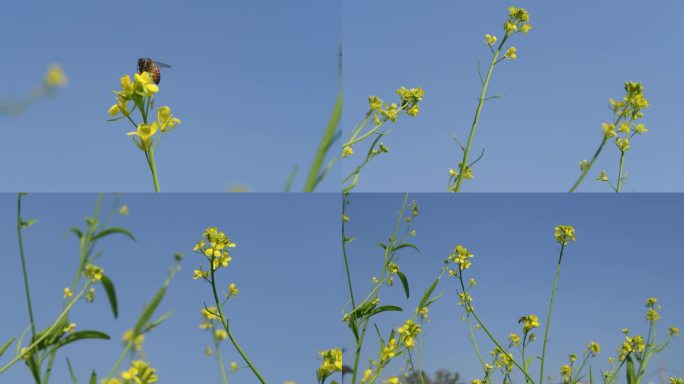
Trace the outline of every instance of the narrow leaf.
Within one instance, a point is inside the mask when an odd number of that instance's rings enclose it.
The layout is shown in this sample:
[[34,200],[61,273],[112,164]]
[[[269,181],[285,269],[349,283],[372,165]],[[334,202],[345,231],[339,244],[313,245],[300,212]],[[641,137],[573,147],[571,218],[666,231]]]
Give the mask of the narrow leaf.
[[111,234],[122,234],[128,237],[132,240],[134,241],[136,240],[132,233],[125,229],[120,227],[111,227],[113,228],[108,228],[102,231],[101,231],[94,236],[93,235],[93,240],[97,240]]
[[12,338],[0,347],[0,358],[4,353],[8,348],[9,348],[16,338],[17,337],[12,337]]
[[397,251],[403,248],[411,248],[417,251],[417,252],[421,252],[420,251],[414,244],[408,243],[403,243],[398,245],[393,248],[393,251]]
[[626,360],[627,362],[626,374],[627,382],[629,384],[636,384],[636,375],[635,368],[631,355],[628,355]]
[[74,233],[79,239],[83,237],[83,233],[82,232],[79,228],[75,227],[71,227],[73,228],[70,228],[70,232]]
[[158,292],[153,299],[151,303],[146,306],[134,329],[134,335],[138,335],[141,334],[143,328],[147,323],[160,303],[164,296],[166,292],[166,286],[163,286]]
[[75,342],[79,340],[88,339],[96,339],[109,340],[110,336],[107,334],[99,331],[91,330],[82,330],[84,331],[79,331],[69,334],[63,338],[56,344],[56,348],[60,348],[68,344]]
[[89,384],[97,384],[97,375],[95,371],[96,370],[93,370],[90,377]]
[[77,384],[78,383],[77,378],[74,372],[69,358],[67,356],[66,360],[69,373],[71,379],[73,383],[73,384]]
[[376,308],[368,314],[369,318],[377,314],[387,311],[404,311],[401,307],[390,305],[386,306],[383,306]]
[[114,317],[114,318],[118,318],[118,305],[116,293],[114,285],[112,281],[105,275],[103,275],[101,281],[104,288],[110,304]]
[[401,282],[404,289],[405,294],[407,299],[409,298],[409,284],[405,274],[400,271],[398,271],[397,274]]
[[155,328],[165,321],[172,315],[173,311],[169,311],[164,314],[152,322],[147,325],[144,330],[144,332],[148,332]]
[[418,308],[419,310],[425,306],[434,290],[435,290],[440,279],[439,277],[435,279],[431,285],[425,292],[419,303]]

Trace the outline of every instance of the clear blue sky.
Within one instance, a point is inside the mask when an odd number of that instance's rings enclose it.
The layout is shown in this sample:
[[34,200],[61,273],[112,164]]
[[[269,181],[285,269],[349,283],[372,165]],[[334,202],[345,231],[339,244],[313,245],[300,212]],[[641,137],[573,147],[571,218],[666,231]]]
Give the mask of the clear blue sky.
[[[61,64],[71,81],[55,100],[42,100],[20,116],[0,117],[0,191],[153,191],[145,157],[125,135],[131,124],[107,122],[107,111],[114,101],[112,90],[119,89],[119,77],[135,72],[138,57],[150,57],[174,66],[163,73],[156,105],[169,105],[183,123],[164,139],[156,153],[162,191],[224,191],[235,184],[245,184],[255,191],[281,191],[294,164],[301,167],[295,185],[300,190],[338,93],[338,52],[341,30],[340,2],[330,0],[260,1],[195,4],[179,1],[143,3],[125,0],[104,8],[99,4],[80,1],[67,5],[44,1],[24,3],[15,1],[2,7],[7,16],[0,27],[3,57],[0,67],[0,100],[22,97],[40,82],[50,62]],[[339,170],[332,173],[319,190],[339,190]]]
[[[684,266],[680,237],[684,200],[680,195],[650,194],[611,196],[607,195],[495,194],[459,195],[413,194],[408,199],[415,199],[420,207],[420,214],[414,225],[418,235],[414,240],[421,252],[401,252],[399,265],[410,281],[412,295],[407,303],[399,283],[381,293],[381,303],[403,305],[406,312],[381,315],[374,318],[384,335],[411,315],[423,292],[437,275],[442,262],[457,244],[464,244],[475,256],[468,274],[479,281],[471,293],[480,316],[494,333],[502,338],[520,330],[517,320],[520,316],[533,313],[545,318],[559,247],[552,234],[557,224],[570,224],[576,228],[577,241],[568,247],[564,257],[551,328],[546,371],[557,379],[559,366],[566,363],[569,353],[580,353],[592,339],[603,347],[593,367],[607,368],[607,356],[616,356],[616,348],[624,339],[620,329],[627,326],[635,333],[646,333],[645,298],[656,296],[662,305],[659,337],[666,336],[668,326],[684,327],[684,307],[681,297],[681,272]],[[369,290],[371,277],[379,274],[382,262],[382,251],[377,245],[390,235],[403,198],[401,194],[351,195],[350,219],[347,236],[358,238],[348,246],[353,277],[358,295]],[[457,280],[444,278],[436,291],[445,295],[430,308],[430,320],[425,329],[424,367],[431,373],[442,367],[460,372],[464,381],[480,377],[479,363],[467,337],[467,324],[458,320],[464,311],[458,306],[455,291]],[[660,365],[683,376],[681,363],[684,359],[684,342],[679,337],[664,352],[652,359],[647,380],[658,382],[657,370]],[[370,337],[361,360],[365,369],[367,358],[377,356],[375,332],[369,332]],[[345,346],[349,352],[354,347],[352,335],[345,328]],[[487,351],[491,349],[483,332],[480,336],[481,347]],[[533,349],[537,354],[541,349],[542,329]],[[389,366],[387,373],[398,373],[402,363]],[[352,362],[353,355],[347,351],[345,362]]]
[[[99,244],[104,253],[100,260],[106,272],[114,281],[118,290],[120,313],[118,321],[113,319],[102,288],[98,287],[95,304],[78,303],[71,315],[79,330],[92,328],[108,332],[114,339],[110,341],[86,341],[64,348],[55,363],[54,382],[65,383],[68,379],[64,357],[70,356],[81,381],[86,381],[92,367],[101,373],[110,369],[122,349],[120,339],[123,332],[133,326],[144,303],[151,299],[165,278],[175,252],[184,252],[186,257],[157,314],[174,309],[173,317],[146,337],[145,349],[148,358],[157,369],[161,383],[218,382],[219,372],[215,359],[204,357],[203,350],[211,336],[198,328],[202,304],[211,300],[210,287],[192,279],[192,272],[199,264],[199,257],[190,251],[206,226],[219,226],[237,243],[230,268],[218,276],[224,286],[234,281],[240,290],[237,300],[226,305],[235,336],[270,383],[283,383],[286,379],[306,384],[314,381],[315,369],[319,366],[318,351],[339,345],[341,340],[340,319],[342,276],[339,256],[339,194],[306,195],[220,194],[185,195],[169,194],[161,196],[124,194],[122,200],[130,206],[130,216],[117,216],[113,224],[126,227],[137,236],[135,243],[123,237],[109,237]],[[78,256],[78,242],[67,228],[81,225],[85,216],[92,213],[96,198],[95,194],[31,194],[24,199],[24,218],[38,218],[39,222],[24,233],[34,306],[39,327],[45,326],[61,311],[62,289],[71,280]],[[1,194],[0,202],[0,289],[3,293],[0,344],[24,331],[29,324],[24,297],[15,227],[16,198],[15,194]],[[27,368],[18,363],[0,377],[1,383],[24,383],[30,380]],[[256,383],[247,368],[229,377],[230,382]],[[231,349],[225,361],[238,360],[239,356]]]
[[[647,135],[634,139],[625,164],[630,176],[624,191],[684,191],[681,169],[684,159],[680,146],[684,136],[678,111],[683,78],[681,68],[683,54],[672,37],[680,35],[684,2],[663,0],[656,5],[633,0],[587,1],[445,1],[418,2],[405,0],[378,1],[348,0],[343,6],[344,71],[344,138],[367,111],[367,96],[373,94],[387,100],[395,99],[394,90],[401,86],[422,86],[426,93],[419,116],[411,121],[405,118],[391,127],[393,131],[384,141],[390,148],[390,154],[374,160],[363,172],[356,191],[445,191],[448,178],[447,169],[456,167],[462,155],[447,130],[455,132],[462,142],[466,141],[480,89],[476,68],[479,61],[485,67],[490,59],[490,52],[482,42],[485,33],[501,36],[507,8],[512,5],[525,7],[529,11],[533,28],[529,35],[516,35],[512,42],[518,49],[518,60],[496,66],[489,89],[489,95],[505,93],[507,97],[485,104],[473,148],[476,157],[484,147],[486,156],[474,167],[475,179],[464,183],[463,191],[567,191],[579,174],[578,161],[592,157],[601,139],[601,123],[610,119],[608,98],[622,98],[624,81],[642,81],[651,104],[643,121],[650,129]],[[613,176],[617,173],[619,154],[611,143],[604,152],[579,191],[610,191],[609,187],[592,180],[603,167]],[[343,173],[348,174],[357,163],[352,160],[344,162]]]

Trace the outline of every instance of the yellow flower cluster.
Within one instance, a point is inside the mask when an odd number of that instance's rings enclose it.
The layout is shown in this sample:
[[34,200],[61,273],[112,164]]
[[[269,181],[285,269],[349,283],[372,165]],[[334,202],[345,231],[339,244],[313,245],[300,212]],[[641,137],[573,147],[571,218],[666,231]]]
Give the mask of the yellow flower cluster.
[[158,380],[155,369],[151,367],[149,363],[142,360],[135,360],[131,362],[131,367],[126,371],[122,372],[121,378],[125,380],[123,384],[149,384],[156,383]]
[[589,352],[594,354],[596,353],[600,353],[601,349],[599,344],[593,341],[588,345],[587,349]]
[[530,17],[526,9],[519,7],[509,7],[508,12],[509,13],[507,21],[504,24],[504,29],[508,35],[519,32],[528,33],[532,28],[532,27],[529,21]]
[[511,346],[518,346],[520,343],[520,339],[519,335],[515,333],[511,333],[508,338],[509,341]]
[[[144,151],[149,151],[152,144],[152,138],[159,132],[168,132],[182,122],[172,115],[170,107],[164,106],[157,109],[157,121],[150,122],[148,118],[149,110],[154,105],[153,96],[159,91],[159,87],[154,82],[151,76],[147,71],[142,73],[135,73],[133,82],[127,74],[120,79],[121,91],[115,91],[116,97],[116,104],[112,105],[108,111],[108,114],[113,117],[120,115],[130,120],[136,127],[136,131],[126,133],[129,136],[134,136],[134,141],[139,148]],[[138,124],[134,123],[131,117],[136,108],[140,111],[144,121]],[[133,107],[128,106],[132,101]]]
[[96,283],[100,281],[102,279],[104,272],[104,271],[101,267],[91,264],[85,265],[85,269],[83,273],[85,277],[91,281],[92,283]]
[[396,90],[397,95],[400,97],[399,104],[395,103],[388,104],[376,96],[369,96],[369,105],[370,109],[369,114],[373,115],[373,121],[376,126],[381,124],[387,121],[396,122],[399,113],[403,112],[412,117],[417,116],[419,112],[419,104],[424,97],[425,92],[421,87],[406,89],[408,88],[402,87]]
[[[196,253],[204,255],[209,261],[213,271],[221,267],[227,267],[232,259],[227,250],[236,246],[236,244],[229,239],[224,232],[219,231],[217,227],[211,227],[206,229],[202,235],[202,239],[194,246],[193,251]],[[195,279],[201,277],[207,278],[208,273],[201,270],[194,270]]]
[[422,332],[422,328],[413,320],[409,319],[403,325],[397,329],[400,339],[406,348],[413,348],[415,345],[415,337]]
[[322,358],[321,364],[317,372],[317,377],[319,381],[320,381],[329,376],[334,372],[338,372],[342,370],[342,352],[340,348],[335,348],[319,352]]
[[470,268],[471,264],[471,259],[474,255],[468,251],[469,250],[461,245],[457,245],[452,253],[448,256],[447,260],[452,261],[459,265],[459,271],[461,271]]
[[520,317],[522,318],[518,321],[523,323],[523,331],[525,334],[531,330],[540,326],[539,320],[537,316],[532,314],[529,314],[531,315]]
[[642,336],[638,335],[632,337],[626,336],[626,339],[618,350],[620,360],[624,360],[628,354],[635,351],[638,352],[642,352],[645,347],[644,341]]
[[512,354],[506,352],[497,347],[489,353],[494,357],[494,363],[497,368],[504,368],[507,372],[511,372],[513,367],[513,358]]
[[576,241],[575,234],[575,230],[573,226],[565,225],[560,225],[555,227],[555,231],[554,236],[557,242],[562,245],[568,245],[572,241]]

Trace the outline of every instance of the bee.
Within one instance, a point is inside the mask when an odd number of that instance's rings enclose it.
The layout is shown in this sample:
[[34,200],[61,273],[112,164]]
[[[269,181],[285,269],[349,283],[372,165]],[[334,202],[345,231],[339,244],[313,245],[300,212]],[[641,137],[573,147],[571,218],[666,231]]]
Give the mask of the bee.
[[154,61],[150,58],[138,58],[138,73],[142,74],[144,72],[148,72],[151,76],[154,82],[158,85],[161,79],[160,72],[160,68],[171,68],[171,66],[163,63]]

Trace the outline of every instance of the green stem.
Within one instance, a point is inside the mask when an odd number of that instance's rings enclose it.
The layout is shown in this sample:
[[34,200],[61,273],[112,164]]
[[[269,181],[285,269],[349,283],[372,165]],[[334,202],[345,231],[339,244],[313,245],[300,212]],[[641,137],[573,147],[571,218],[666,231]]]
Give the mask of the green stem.
[[561,245],[561,249],[559,255],[554,281],[552,289],[551,296],[545,329],[541,359],[540,378],[539,383],[542,384],[543,382],[544,367],[548,337],[550,326],[552,311],[560,272],[563,253],[565,245]]
[[508,37],[508,33],[506,35],[492,57],[486,77],[483,83],[482,89],[479,97],[474,119],[470,131],[466,147],[465,147],[459,173],[456,178],[456,184],[453,191],[459,193],[468,162],[468,158],[480,115],[482,109],[486,98],[486,93],[493,70],[505,42]]
[[[466,320],[469,328],[470,340],[475,350],[480,363],[483,370],[486,375],[487,371],[485,368],[485,364],[475,338],[475,336],[470,317],[470,312],[466,310]],[[466,293],[465,285],[463,281],[462,272],[460,269],[459,274],[459,280],[462,288],[462,292]]]
[[145,152],[148,162],[149,167],[152,174],[155,192],[160,192],[160,190],[157,173],[155,160],[154,155],[154,150],[148,150],[150,151],[145,151]]
[[619,165],[618,179],[617,181],[616,192],[620,192],[622,184],[622,179],[623,179],[622,175],[623,167],[624,163],[625,151],[621,151],[621,153]]
[[266,384],[266,381],[261,375],[249,359],[245,353],[239,345],[233,335],[228,325],[228,322],[223,315],[222,306],[219,300],[216,288],[214,276],[215,275],[214,262],[214,257],[212,257],[210,261],[211,278],[211,282],[212,290],[219,317],[224,328],[227,334],[233,345],[243,359],[258,379],[262,384]]
[[[346,247],[345,223],[343,219],[342,226],[342,250],[344,262],[347,281],[348,288],[351,300],[352,308],[356,308],[355,301],[351,279],[349,266]],[[346,213],[347,199],[349,195],[348,193],[342,193],[342,212],[343,218]]]
[[222,354],[220,350],[220,345],[217,343],[215,343],[215,347],[217,358],[219,365],[222,378],[224,384],[228,383],[227,375],[224,364]]
[[32,338],[35,338],[36,333],[35,328],[35,322],[33,313],[32,304],[29,287],[28,277],[23,244],[22,233],[22,223],[23,221],[21,217],[21,201],[23,194],[19,192],[17,202],[17,231],[20,254],[21,261],[22,267],[23,279],[28,310],[31,326]]
[[357,377],[359,360],[363,342],[365,337],[365,334],[369,320],[367,317],[364,322],[360,337],[356,342],[356,347],[353,367],[352,384],[355,384]]
[[608,141],[608,137],[604,137],[602,141],[591,160],[584,169],[578,178],[569,191],[569,193],[575,192],[575,191],[581,183],[589,171],[600,154],[603,148]]
[[105,382],[113,377],[126,356],[127,356],[133,345],[135,337],[135,334],[131,339],[126,345],[124,349],[109,372],[105,380],[104,379]]

